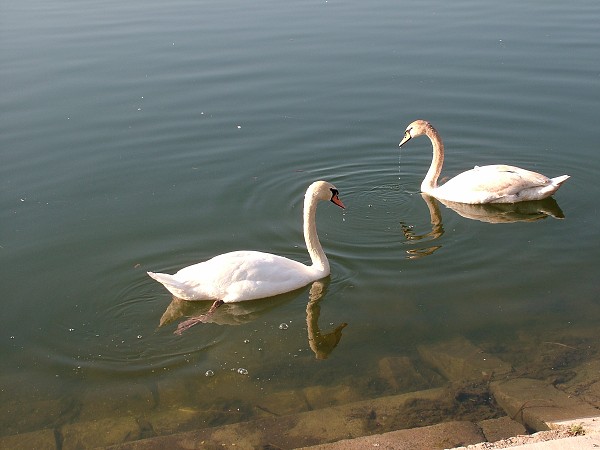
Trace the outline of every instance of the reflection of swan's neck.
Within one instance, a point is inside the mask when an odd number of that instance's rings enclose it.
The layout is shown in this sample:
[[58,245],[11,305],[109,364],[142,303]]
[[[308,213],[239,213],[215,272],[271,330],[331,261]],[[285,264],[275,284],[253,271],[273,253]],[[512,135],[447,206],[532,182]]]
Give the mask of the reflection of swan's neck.
[[335,328],[332,332],[326,334],[322,334],[318,324],[320,313],[320,302],[324,293],[325,285],[320,281],[315,281],[311,287],[309,294],[309,301],[306,310],[307,315],[306,318],[309,346],[315,355],[316,359],[322,360],[326,359],[338,344],[342,336],[342,331],[347,325],[347,323],[342,323]]
[[421,185],[421,191],[427,193],[428,193],[437,188],[437,181],[441,173],[444,160],[444,146],[442,140],[436,130],[430,125],[428,125],[425,132],[426,136],[430,138],[433,148],[433,155],[430,167]]
[[303,228],[305,241],[312,263],[312,267],[322,273],[322,277],[329,275],[330,271],[329,263],[320,243],[317,232],[316,225],[316,211],[318,200],[315,194],[311,189],[306,194],[304,202],[304,209]]

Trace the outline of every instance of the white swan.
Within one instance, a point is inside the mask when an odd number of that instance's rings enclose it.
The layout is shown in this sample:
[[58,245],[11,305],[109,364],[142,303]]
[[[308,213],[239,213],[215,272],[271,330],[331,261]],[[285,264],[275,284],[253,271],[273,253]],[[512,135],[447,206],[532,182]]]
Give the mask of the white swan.
[[339,192],[333,185],[325,181],[316,181],[309,186],[306,192],[304,201],[303,224],[305,242],[312,262],[311,266],[277,255],[254,251],[235,251],[216,256],[211,259],[183,268],[173,275],[149,272],[148,275],[164,285],[174,296],[186,300],[215,300],[207,315],[181,323],[178,329],[178,333],[201,321],[202,317],[206,317],[222,304],[264,298],[295,290],[330,274],[330,265],[320,243],[317,233],[315,220],[317,201],[328,200],[345,209],[339,197]]
[[438,186],[437,181],[442,169],[444,158],[444,147],[441,139],[437,131],[429,122],[422,120],[416,120],[408,126],[399,145],[401,147],[411,139],[424,134],[430,139],[433,147],[433,156],[431,165],[421,185],[421,191],[439,199],[468,204],[503,203],[513,203],[532,200],[540,200],[550,196],[556,192],[562,183],[568,179],[569,175],[564,175],[551,179],[541,174],[512,166],[504,165],[490,165],[478,167],[464,172],[449,180],[445,184]]

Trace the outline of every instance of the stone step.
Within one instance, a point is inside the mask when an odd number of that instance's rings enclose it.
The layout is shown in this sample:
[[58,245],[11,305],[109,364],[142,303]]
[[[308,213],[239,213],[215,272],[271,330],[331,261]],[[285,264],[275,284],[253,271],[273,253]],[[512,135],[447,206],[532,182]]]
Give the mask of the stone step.
[[387,433],[361,437],[349,440],[343,440],[328,444],[323,444],[305,448],[301,450],[361,450],[369,448],[375,448],[401,450],[432,450],[453,448],[459,445],[466,445],[470,443],[479,442],[484,439],[481,429],[473,423],[464,421],[453,421],[425,427],[393,431]]
[[[291,449],[355,438],[397,430],[414,410],[415,404],[427,402],[433,407],[448,403],[448,390],[441,388],[427,390],[361,401],[292,415],[266,418],[166,436],[162,436],[125,443],[109,447],[112,450],[152,450],[156,449],[213,448],[234,447],[238,449],[272,448]],[[477,437],[473,434],[471,443],[480,441],[483,436],[479,430]]]
[[499,418],[484,420],[477,423],[477,424],[481,429],[487,442],[494,442],[519,435],[523,435],[527,433],[526,428],[520,423],[507,416],[504,416]]
[[[115,450],[149,450],[161,448],[220,448],[227,446],[238,448],[295,448],[313,446],[317,448],[359,448],[364,445],[384,445],[393,441],[396,449],[405,442],[428,442],[422,448],[438,448],[471,444],[484,441],[493,442],[526,433],[523,423],[529,430],[556,430],[592,433],[600,432],[600,412],[596,407],[571,397],[548,383],[536,379],[516,378],[511,365],[483,351],[462,337],[441,344],[423,345],[418,348],[422,361],[416,361],[401,355],[380,359],[378,366],[379,379],[389,386],[388,392],[404,392],[411,387],[424,390],[365,400],[351,385],[308,387],[298,391],[273,392],[253,401],[254,415],[242,414],[221,422],[213,417],[222,410],[196,410],[193,400],[187,407],[171,398],[179,399],[187,392],[159,387],[158,404],[142,413],[108,414],[94,420],[84,414],[86,407],[81,407],[83,421],[65,423],[55,430],[42,430],[0,438],[0,448],[25,449],[32,442],[36,448],[86,449],[98,446]],[[483,400],[487,401],[492,396],[508,416],[474,423],[459,420],[471,420],[476,414],[445,424],[431,425],[444,420],[457,405],[464,405]],[[573,379],[573,390],[588,386],[589,398],[595,399],[595,385],[587,374]],[[470,436],[461,441],[432,444],[440,433],[451,437],[453,429],[460,430],[457,436]],[[598,364],[586,363],[594,376]],[[487,411],[493,418],[499,410],[493,408]],[[139,397],[147,404],[146,396]]]
[[571,427],[580,427],[587,432],[600,432],[600,410],[589,404],[568,395],[543,381],[525,378],[514,378],[514,379],[492,382],[490,388],[497,402],[506,412],[509,416],[522,423],[532,430],[541,431],[556,429],[563,429]]

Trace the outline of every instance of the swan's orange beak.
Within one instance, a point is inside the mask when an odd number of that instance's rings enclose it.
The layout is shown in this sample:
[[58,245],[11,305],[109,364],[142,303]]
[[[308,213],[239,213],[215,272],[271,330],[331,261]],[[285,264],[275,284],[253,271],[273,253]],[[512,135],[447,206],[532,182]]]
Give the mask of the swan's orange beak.
[[339,198],[338,194],[336,193],[335,192],[331,199],[332,202],[343,209],[345,209],[345,206]]

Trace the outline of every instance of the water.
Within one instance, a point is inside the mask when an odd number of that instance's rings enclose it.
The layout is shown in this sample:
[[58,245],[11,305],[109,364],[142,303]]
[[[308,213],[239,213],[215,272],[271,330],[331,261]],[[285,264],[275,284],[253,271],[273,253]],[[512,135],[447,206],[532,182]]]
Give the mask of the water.
[[[165,403],[165,386],[218,380],[222,397],[241,404],[264,394],[320,384],[360,384],[377,376],[377,361],[388,356],[415,356],[417,345],[461,336],[506,345],[517,334],[533,330],[582,330],[595,328],[600,312],[597,272],[600,244],[597,183],[600,63],[600,7],[596,1],[527,3],[519,2],[336,2],[209,2],[20,2],[4,1],[0,22],[0,107],[0,247],[3,313],[0,318],[0,356],[4,435],[95,420]],[[321,204],[317,216],[319,233],[333,269],[321,295],[307,307],[311,286],[274,299],[221,307],[214,321],[174,336],[175,325],[182,317],[204,312],[210,304],[171,304],[170,294],[144,273],[148,270],[169,272],[229,250],[257,249],[307,262],[301,231],[302,196],[307,186],[317,178],[334,182],[347,209]],[[572,175],[554,198],[565,218],[496,224],[468,219],[443,206],[433,233],[428,205],[417,192],[432,155],[428,140],[420,137],[400,152],[397,145],[407,124],[420,117],[432,121],[443,136],[447,152],[443,175],[453,175],[476,164],[504,162],[552,175]],[[69,406],[29,415],[28,405],[47,400],[80,404],[80,415],[68,417]],[[311,349],[309,332],[325,335],[338,329],[338,346]],[[148,403],[122,400],[141,386],[150,393]],[[110,394],[120,398],[117,406],[101,408],[98,399]],[[176,408],[191,401],[175,395],[170,400]],[[16,410],[23,418],[15,425],[9,420]]]

